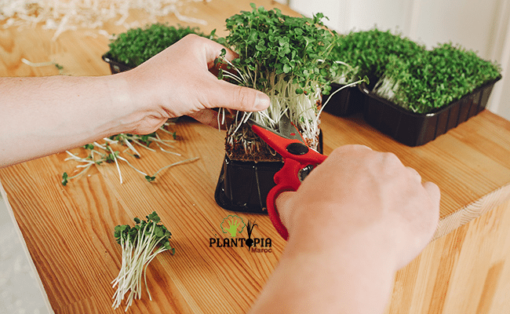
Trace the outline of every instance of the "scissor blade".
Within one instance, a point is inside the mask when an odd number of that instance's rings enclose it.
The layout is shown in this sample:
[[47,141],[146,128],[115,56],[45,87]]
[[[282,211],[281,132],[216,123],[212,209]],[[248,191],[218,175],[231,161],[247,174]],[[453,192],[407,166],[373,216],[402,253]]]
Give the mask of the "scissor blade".
[[253,126],[255,125],[272,133],[283,138],[299,140],[306,145],[301,135],[295,126],[291,122],[289,118],[285,115],[283,115],[279,123],[279,132],[272,129],[268,127],[262,125],[256,122],[252,119],[248,119],[246,122],[248,125]]
[[273,133],[278,136],[285,138],[290,139],[290,138],[273,129],[266,126],[264,126],[256,122],[252,119],[251,118],[246,121],[246,122],[250,127],[255,126],[257,126],[272,133]]
[[283,115],[280,119],[279,126],[279,130],[282,135],[290,139],[295,139],[300,141],[304,144],[306,145],[300,133],[297,129],[295,125],[293,124],[292,123],[287,115]]

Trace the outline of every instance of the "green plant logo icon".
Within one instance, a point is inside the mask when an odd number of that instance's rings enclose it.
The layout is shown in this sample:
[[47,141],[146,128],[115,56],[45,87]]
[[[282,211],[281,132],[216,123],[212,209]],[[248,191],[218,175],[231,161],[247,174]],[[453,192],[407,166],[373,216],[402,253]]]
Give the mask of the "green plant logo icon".
[[223,220],[220,226],[224,234],[225,233],[229,233],[231,237],[235,237],[237,233],[241,233],[244,229],[245,228],[245,224],[242,218],[236,215],[230,215],[223,219]]

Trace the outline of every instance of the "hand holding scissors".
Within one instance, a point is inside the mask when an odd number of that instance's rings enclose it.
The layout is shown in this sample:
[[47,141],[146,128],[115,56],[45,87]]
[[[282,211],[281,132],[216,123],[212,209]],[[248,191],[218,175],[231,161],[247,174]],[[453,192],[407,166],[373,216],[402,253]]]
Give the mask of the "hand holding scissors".
[[273,224],[281,236],[288,241],[288,232],[286,228],[282,223],[276,208],[276,199],[282,192],[291,191],[297,191],[301,183],[314,167],[322,163],[327,157],[308,147],[299,132],[286,115],[281,117],[279,128],[281,132],[276,132],[258,124],[252,120],[248,120],[247,122],[255,133],[260,137],[272,148],[283,157],[284,165],[282,169],[275,174],[274,179],[276,186],[272,188],[268,194],[266,202],[269,216]]

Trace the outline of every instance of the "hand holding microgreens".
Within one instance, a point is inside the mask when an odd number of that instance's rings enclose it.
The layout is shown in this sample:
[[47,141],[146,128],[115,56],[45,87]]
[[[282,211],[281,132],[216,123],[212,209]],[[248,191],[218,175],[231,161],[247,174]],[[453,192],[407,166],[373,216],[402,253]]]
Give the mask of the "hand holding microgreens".
[[130,292],[125,302],[127,310],[135,298],[140,299],[142,294],[142,274],[144,279],[146,290],[150,300],[152,300],[147,284],[146,273],[148,265],[158,254],[168,250],[173,256],[176,250],[170,246],[169,240],[171,236],[170,232],[164,225],[160,224],[160,217],[154,212],[146,217],[147,221],[134,218],[135,226],[131,227],[128,225],[119,225],[115,227],[114,235],[117,241],[122,246],[122,265],[117,278],[112,281],[113,288],[118,287],[113,297],[114,301],[112,307],[115,309],[119,307],[126,293]]
[[[84,145],[83,148],[87,150],[88,154],[86,157],[81,157],[68,151],[65,152],[71,157],[66,158],[65,161],[72,160],[82,163],[76,167],[85,169],[73,176],[69,176],[65,171],[62,176],[62,185],[66,186],[69,180],[73,179],[87,172],[94,165],[98,166],[104,163],[115,163],[116,167],[118,171],[121,185],[123,181],[119,165],[119,161],[123,162],[140,174],[149,182],[153,182],[161,171],[180,164],[197,160],[197,157],[184,160],[167,165],[157,170],[154,174],[150,175],[138,169],[125,157],[121,156],[121,152],[112,149],[112,145],[119,147],[126,146],[122,153],[126,153],[129,156],[138,159],[143,155],[134,147],[137,146],[150,151],[155,152],[157,151],[149,146],[153,143],[163,152],[175,155],[182,156],[178,153],[168,150],[168,148],[175,148],[170,144],[175,142],[177,137],[175,132],[169,132],[164,128],[172,122],[167,122],[157,131],[166,133],[171,135],[173,139],[164,139],[156,132],[147,135],[121,134],[115,135],[108,138],[104,138],[104,143],[95,142],[90,144]],[[164,149],[162,146],[168,147]]]
[[227,80],[232,83],[260,90],[269,96],[271,103],[269,108],[261,112],[243,113],[242,117],[236,116],[235,123],[230,126],[226,139],[232,145],[242,142],[248,155],[259,150],[259,143],[246,137],[247,132],[237,132],[243,123],[250,117],[260,124],[278,131],[279,119],[285,114],[300,129],[304,138],[312,148],[316,149],[318,145],[320,107],[321,103],[321,94],[330,90],[328,77],[336,75],[331,67],[332,63],[330,55],[338,39],[335,32],[326,28],[323,23],[324,14],[318,13],[311,18],[303,17],[293,17],[282,14],[278,9],[266,10],[262,7],[257,8],[253,3],[251,12],[245,11],[226,19],[226,27],[229,32],[227,37],[218,41],[237,53],[239,57],[231,62],[225,59],[225,49],[217,60],[222,66],[217,78]]

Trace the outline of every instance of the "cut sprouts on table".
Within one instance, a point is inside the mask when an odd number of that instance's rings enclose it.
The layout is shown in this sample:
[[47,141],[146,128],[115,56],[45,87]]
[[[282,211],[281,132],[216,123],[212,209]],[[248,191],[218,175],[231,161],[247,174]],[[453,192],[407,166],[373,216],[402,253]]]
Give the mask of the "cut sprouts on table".
[[[171,150],[175,147],[171,144],[176,142],[176,132],[169,132],[164,128],[172,122],[167,122],[157,131],[166,133],[171,135],[173,139],[164,139],[156,132],[146,135],[122,134],[115,135],[98,142],[95,142],[82,146],[87,152],[87,156],[81,157],[69,151],[65,151],[69,156],[64,161],[72,160],[81,163],[76,166],[78,173],[71,176],[65,171],[62,176],[62,185],[66,186],[69,181],[86,173],[93,166],[98,166],[104,163],[114,163],[119,174],[120,183],[123,183],[122,174],[120,168],[119,163],[125,163],[141,175],[149,182],[153,182],[159,173],[171,167],[185,163],[195,161],[199,157],[190,158],[167,165],[161,168],[151,175],[135,167],[127,158],[133,158],[138,159],[142,157],[142,150],[153,152],[157,150],[149,146],[153,143],[161,152],[181,156],[180,154]],[[116,148],[122,148],[122,151],[113,150],[112,146]]]
[[150,301],[152,298],[147,283],[146,271],[149,264],[158,254],[169,250],[173,256],[175,253],[175,249],[171,247],[169,240],[171,236],[171,232],[163,225],[159,224],[161,220],[155,211],[151,215],[146,216],[147,220],[134,218],[135,224],[133,227],[126,225],[119,225],[115,227],[114,235],[118,243],[122,248],[122,264],[118,276],[112,282],[113,288],[118,287],[113,297],[114,301],[112,305],[114,309],[118,308],[127,294],[126,305],[125,312],[131,306],[134,299],[140,299],[142,295],[142,276]]
[[[0,0],[0,22],[3,21],[3,28],[15,27],[22,28],[33,27],[38,24],[42,24],[43,28],[55,31],[53,38],[55,40],[64,32],[68,30],[87,29],[98,29],[101,35],[110,36],[103,28],[106,23],[112,21],[117,25],[123,26],[127,29],[157,22],[157,18],[173,14],[181,21],[206,25],[205,21],[189,15],[193,13],[183,9],[184,5],[191,2],[204,2],[204,0]],[[139,10],[145,13],[142,18],[138,17],[132,22],[128,22],[131,10]]]

